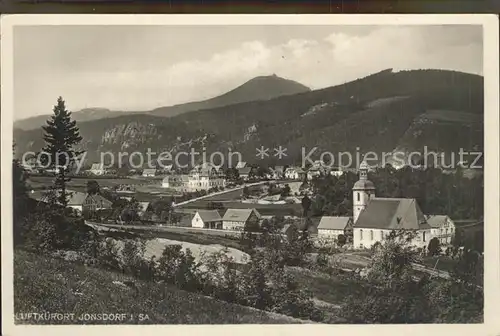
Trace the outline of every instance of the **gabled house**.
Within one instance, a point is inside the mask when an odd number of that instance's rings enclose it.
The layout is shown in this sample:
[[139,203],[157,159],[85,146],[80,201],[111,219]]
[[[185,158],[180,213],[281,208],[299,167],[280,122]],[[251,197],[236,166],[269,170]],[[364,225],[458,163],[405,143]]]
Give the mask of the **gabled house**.
[[222,218],[217,210],[198,210],[195,214],[192,219],[191,226],[194,227],[199,228],[218,229],[222,229]]
[[157,174],[157,169],[155,168],[147,168],[143,170],[142,176],[145,177],[155,177]]
[[[104,209],[110,209],[113,203],[102,196],[97,194],[93,195],[77,191],[67,190],[67,202],[68,200],[67,206],[76,210],[77,212],[87,214],[85,213],[93,212]],[[48,203],[51,196],[49,192],[39,192],[33,191],[28,195],[39,202]]]
[[453,221],[446,215],[431,215],[427,217],[427,221],[431,228],[431,236],[439,239],[440,243],[444,245],[446,244],[450,244],[455,234],[456,229]]
[[333,240],[337,239],[340,234],[347,235],[352,229],[352,217],[327,216],[322,216],[317,228],[318,232],[318,238],[324,239]]
[[285,172],[284,166],[275,166],[273,172],[273,176],[272,178],[276,180],[283,179],[284,177],[284,170]]
[[246,167],[247,163],[245,162],[238,162],[235,168],[237,169],[241,169]]
[[104,175],[106,172],[104,168],[104,164],[102,163],[93,163],[90,169],[89,170],[90,173],[94,175],[101,176],[99,175]]
[[285,179],[296,180],[300,180],[304,178],[304,175],[305,173],[303,169],[299,167],[289,167],[285,170],[284,175]]
[[227,210],[222,219],[223,229],[228,230],[234,230],[241,231],[245,229],[245,227],[250,228],[256,228],[260,226],[261,216],[256,209],[227,209]]
[[238,169],[238,171],[239,177],[243,179],[244,180],[248,180],[252,169],[251,167],[245,167]]
[[173,172],[173,164],[170,164],[163,166],[162,169],[161,169],[164,174],[168,174]]
[[146,212],[150,212],[151,210],[151,203],[149,202],[138,202],[139,204],[138,214],[141,218]]

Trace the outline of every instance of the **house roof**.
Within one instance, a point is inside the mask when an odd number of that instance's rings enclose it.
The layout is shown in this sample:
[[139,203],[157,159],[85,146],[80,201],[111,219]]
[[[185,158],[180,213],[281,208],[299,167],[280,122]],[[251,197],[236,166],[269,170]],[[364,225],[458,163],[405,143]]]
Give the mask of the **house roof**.
[[216,210],[198,210],[197,212],[203,221],[204,222],[208,222],[221,221],[222,219],[218,211]]
[[154,168],[148,168],[143,170],[143,174],[155,174],[157,170]]
[[415,199],[397,198],[374,198],[369,201],[367,206],[360,214],[354,226],[356,228],[394,229],[405,229],[410,230],[425,229],[429,229],[430,227]]
[[[84,202],[88,195],[87,193],[77,192],[79,191],[66,190],[67,194],[68,205],[83,205]],[[47,191],[43,190],[45,191],[35,191],[29,194],[31,198],[41,202],[47,202],[49,198],[50,192],[51,191]],[[58,195],[61,192],[57,192]]]
[[105,166],[101,163],[93,163],[91,167],[91,170],[103,170],[103,166]]
[[238,162],[236,166],[236,170],[237,169],[245,168],[247,163],[245,162]]
[[259,218],[261,217],[257,210],[253,209],[227,209],[227,210],[223,217],[223,221],[227,221],[246,222],[252,213],[254,211],[257,216]]
[[246,175],[250,173],[251,171],[251,167],[245,167],[238,169],[238,173],[241,175]]
[[430,215],[427,219],[427,223],[429,224],[431,228],[440,228],[447,220],[448,216],[446,215]]
[[287,169],[286,167],[285,173],[288,172],[293,173],[291,172],[304,173],[304,170],[300,167],[288,167]]
[[279,173],[283,173],[284,169],[284,166],[275,166],[275,172]]
[[170,165],[165,165],[162,169],[165,171],[171,171],[173,167],[173,164],[168,164]]
[[351,219],[350,217],[327,216],[322,216],[321,219],[317,228],[319,229],[328,230],[344,230],[348,224]]
[[68,197],[68,205],[83,205],[84,202],[88,195],[88,194],[82,192],[72,191],[67,191],[69,196]]
[[148,208],[150,204],[150,202],[138,202],[139,204],[139,213],[144,213]]
[[89,195],[89,197],[93,198],[96,203],[101,204],[107,206],[111,206],[113,202],[107,199],[101,195],[97,194],[93,195]]

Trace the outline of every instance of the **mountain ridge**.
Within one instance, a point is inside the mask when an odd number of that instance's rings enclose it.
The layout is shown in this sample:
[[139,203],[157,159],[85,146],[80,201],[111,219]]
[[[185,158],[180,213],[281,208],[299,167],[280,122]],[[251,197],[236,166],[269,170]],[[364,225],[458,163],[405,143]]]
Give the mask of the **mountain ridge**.
[[[265,100],[247,102],[204,110],[193,111],[168,118],[144,114],[121,116],[104,120],[79,123],[81,133],[85,138],[82,148],[90,152],[89,160],[96,160],[99,152],[137,151],[144,152],[148,148],[155,152],[169,151],[173,153],[191,147],[201,148],[206,147],[207,153],[218,151],[225,153],[229,149],[243,153],[243,161],[266,164],[288,164],[297,163],[301,156],[301,148],[309,149],[317,147],[319,151],[347,151],[354,152],[358,146],[362,151],[389,152],[401,147],[408,151],[421,149],[421,145],[428,143],[431,150],[454,151],[458,152],[459,148],[483,150],[483,110],[484,106],[483,77],[459,72],[440,70],[418,70],[394,72],[388,69],[360,79],[332,87]],[[39,150],[43,144],[40,130],[28,131],[17,130],[14,137],[20,151]],[[255,149],[261,146],[270,147],[270,155],[262,160],[255,157]],[[279,146],[288,148],[287,157],[280,161],[274,156],[273,149]]]
[[[155,108],[150,110],[140,111],[117,111],[102,107],[86,108],[73,112],[71,117],[78,122],[82,122],[107,118],[111,118],[123,115],[142,114],[146,114],[170,117],[192,111],[208,109],[236,104],[242,103],[255,100],[266,100],[281,96],[290,95],[302,92],[307,92],[311,89],[295,81],[277,76],[274,74],[267,76],[258,76],[251,79],[233,89],[218,96],[209,99]],[[29,130],[45,125],[45,122],[51,115],[41,115],[14,121],[14,128],[25,130]]]

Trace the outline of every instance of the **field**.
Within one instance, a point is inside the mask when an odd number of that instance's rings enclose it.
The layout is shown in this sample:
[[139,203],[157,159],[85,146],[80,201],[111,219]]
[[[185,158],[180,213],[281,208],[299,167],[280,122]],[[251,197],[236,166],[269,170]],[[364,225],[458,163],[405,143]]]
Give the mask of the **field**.
[[141,227],[136,226],[132,227],[124,227],[125,231],[135,234],[148,239],[153,239],[160,238],[201,245],[220,245],[236,249],[243,251],[244,249],[239,242],[239,234],[232,232],[224,232],[213,230],[206,230],[202,231],[194,229],[188,229],[176,227],[159,227],[161,228],[147,226]]
[[[56,324],[96,324],[110,323],[106,321],[87,322],[76,319],[83,314],[110,313],[127,313],[127,321],[115,322],[121,324],[235,324],[239,323],[250,324],[279,324],[302,323],[302,321],[284,316],[224,302],[180,290],[161,284],[139,281],[134,281],[136,290],[122,284],[131,279],[119,273],[115,273],[71,263],[63,260],[37,255],[16,249],[14,261],[14,309],[16,314],[32,312],[51,312],[74,313],[75,320],[51,321],[17,321],[17,323]],[[143,320],[139,321],[138,315],[143,313]],[[135,318],[130,318],[132,313]]]

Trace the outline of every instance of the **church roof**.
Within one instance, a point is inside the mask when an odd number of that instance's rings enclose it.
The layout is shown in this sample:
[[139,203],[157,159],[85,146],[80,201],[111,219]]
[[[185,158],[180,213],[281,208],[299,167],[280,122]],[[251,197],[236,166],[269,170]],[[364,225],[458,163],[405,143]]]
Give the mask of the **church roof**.
[[405,229],[410,230],[429,229],[430,227],[415,199],[397,198],[372,198],[365,209],[361,212],[354,226],[355,228],[394,229]]

